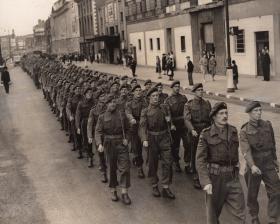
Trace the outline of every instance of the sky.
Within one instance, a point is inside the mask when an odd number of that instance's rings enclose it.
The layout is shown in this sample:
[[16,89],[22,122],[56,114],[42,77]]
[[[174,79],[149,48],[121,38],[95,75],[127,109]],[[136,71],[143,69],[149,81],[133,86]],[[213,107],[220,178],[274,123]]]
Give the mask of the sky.
[[45,20],[49,17],[53,3],[58,0],[0,0],[0,35],[6,35],[12,32],[12,29],[14,29],[17,36],[19,35],[32,34],[33,32],[33,26],[37,24],[39,18]]

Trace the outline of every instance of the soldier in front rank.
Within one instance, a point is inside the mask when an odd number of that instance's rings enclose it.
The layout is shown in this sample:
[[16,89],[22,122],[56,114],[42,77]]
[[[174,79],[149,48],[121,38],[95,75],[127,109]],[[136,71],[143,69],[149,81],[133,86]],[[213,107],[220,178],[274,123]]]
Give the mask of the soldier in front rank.
[[167,104],[171,113],[171,118],[174,125],[175,125],[176,129],[171,132],[172,134],[172,141],[173,139],[172,148],[172,153],[175,164],[175,171],[178,172],[182,172],[180,165],[180,158],[179,153],[181,138],[183,142],[184,152],[184,158],[187,158],[187,163],[191,162],[190,161],[190,151],[188,148],[188,137],[187,128],[185,127],[184,120],[184,106],[187,102],[188,100],[186,96],[181,94],[180,93],[180,81],[174,81],[171,85],[172,90],[172,94],[165,100],[165,104]]
[[80,157],[78,158],[83,158],[82,151],[84,151],[87,153],[88,161],[88,166],[89,168],[93,167],[93,158],[92,145],[88,143],[87,129],[87,125],[89,114],[91,109],[95,103],[95,102],[92,97],[92,90],[91,88],[87,88],[84,92],[84,100],[80,101],[77,107],[75,118],[77,133],[77,134],[81,134],[82,138],[82,146],[79,150]]
[[[99,116],[105,112],[107,107],[105,102],[106,98],[106,93],[101,90],[96,92],[98,93],[96,95],[97,103],[90,111],[87,127],[88,140],[91,145],[92,143],[97,150],[98,145],[97,147],[95,140],[94,142],[94,133],[97,122]],[[107,175],[107,169],[105,156],[104,151],[100,152],[98,150],[99,162],[99,168],[102,174],[102,178],[101,181],[106,184],[108,180]],[[103,143],[103,136],[101,136]]]
[[207,224],[218,224],[220,214],[225,203],[229,211],[232,215],[232,221],[229,223],[235,223],[245,224],[245,204],[243,190],[239,178],[239,156],[238,149],[239,145],[237,129],[235,127],[228,124],[228,114],[227,105],[223,102],[218,102],[213,107],[209,115],[213,122],[211,126],[202,131],[199,140],[196,156],[196,166],[200,182],[206,194],[206,202]]
[[[211,105],[209,101],[203,99],[203,92],[204,92],[202,83],[198,83],[193,86],[192,91],[195,94],[193,99],[189,101],[185,104],[184,111],[184,118],[185,124],[188,130],[189,130],[190,138],[191,162],[191,166],[186,166],[186,173],[193,173],[194,188],[201,189],[196,169],[195,162],[197,145],[198,145],[199,136],[203,129],[207,128],[211,125],[211,121],[209,115],[211,111]],[[188,158],[184,159],[188,161]]]
[[[130,161],[129,156],[127,134],[128,128],[128,121],[124,113],[118,110],[116,100],[110,97],[107,102],[107,108],[105,113],[101,114],[98,119],[95,131],[95,137],[96,145],[98,145],[98,151],[101,152],[105,151],[108,161],[110,169],[109,182],[109,186],[111,190],[112,195],[111,196],[112,201],[118,201],[119,199],[117,192],[117,187],[119,183],[121,190],[121,196],[122,202],[126,205],[131,204],[131,200],[128,194],[128,189],[130,186]],[[118,182],[117,171],[121,174]]]
[[274,224],[278,223],[280,214],[280,182],[278,174],[279,170],[279,165],[276,154],[276,146],[273,128],[272,127],[271,122],[262,120],[261,118],[262,112],[261,104],[257,101],[253,101],[248,104],[245,111],[248,113],[250,118],[248,122],[243,125],[240,132],[240,141],[241,149],[247,164],[247,169],[245,175],[245,179],[248,187],[247,200],[247,204],[252,220],[252,224],[259,224],[260,222],[258,216],[259,211],[258,196],[261,181],[264,182],[268,197],[268,207],[267,211],[269,219],[267,223]]
[[132,88],[133,97],[132,100],[127,103],[126,105],[125,112],[131,126],[130,129],[130,137],[131,149],[134,155],[133,161],[134,165],[138,168],[138,177],[141,178],[145,178],[145,175],[143,169],[143,161],[144,163],[142,152],[142,147],[141,140],[138,133],[141,113],[142,110],[147,106],[146,103],[141,96],[141,85],[137,85]]
[[158,83],[154,86],[158,89],[159,95],[159,103],[162,104],[163,104],[168,96],[168,94],[164,93],[163,92],[163,86],[161,82]]
[[119,97],[118,97],[116,102],[119,110],[123,113],[125,112],[125,108],[126,104],[128,101],[128,85],[126,84],[122,84],[119,89]]
[[163,104],[159,104],[159,94],[157,88],[153,87],[147,94],[147,97],[150,97],[149,106],[142,110],[141,114],[140,123],[140,133],[141,139],[143,143],[143,147],[148,148],[148,152],[149,172],[148,176],[152,178],[152,193],[154,197],[160,197],[161,195],[158,186],[159,179],[157,174],[158,170],[159,157],[161,158],[162,168],[162,179],[161,181],[163,189],[162,190],[162,196],[166,198],[175,199],[175,196],[172,192],[169,187],[172,182],[172,158],[171,149],[170,128],[173,129],[170,112],[167,106]]

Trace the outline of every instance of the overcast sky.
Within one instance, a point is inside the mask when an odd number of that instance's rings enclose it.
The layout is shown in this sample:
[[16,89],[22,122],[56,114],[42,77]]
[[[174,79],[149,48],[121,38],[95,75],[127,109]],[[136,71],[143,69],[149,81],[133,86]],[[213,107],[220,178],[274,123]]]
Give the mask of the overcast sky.
[[11,30],[14,29],[16,35],[20,35],[31,34],[33,26],[37,23],[38,19],[46,20],[50,14],[52,5],[57,0],[0,0],[0,35],[8,34],[8,29],[11,34]]

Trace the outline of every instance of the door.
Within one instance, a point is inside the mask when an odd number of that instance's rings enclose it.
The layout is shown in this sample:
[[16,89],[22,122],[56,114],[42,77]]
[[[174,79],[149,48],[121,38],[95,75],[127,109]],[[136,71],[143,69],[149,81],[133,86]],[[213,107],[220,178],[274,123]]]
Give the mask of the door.
[[257,68],[257,75],[259,76],[263,76],[262,65],[261,67],[262,59],[262,48],[263,50],[266,46],[268,50],[269,48],[269,32],[267,31],[263,31],[265,32],[255,32],[256,42],[256,50]]

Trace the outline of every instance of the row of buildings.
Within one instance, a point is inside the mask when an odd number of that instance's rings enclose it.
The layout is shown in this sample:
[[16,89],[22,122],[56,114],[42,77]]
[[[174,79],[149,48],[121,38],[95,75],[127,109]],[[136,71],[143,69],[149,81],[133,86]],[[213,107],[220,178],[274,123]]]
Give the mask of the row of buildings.
[[[193,60],[197,70],[202,51],[207,51],[215,54],[217,62],[217,72],[222,74],[225,72],[226,50],[225,38],[226,34],[225,27],[225,9],[223,0],[101,0],[59,0],[54,4],[50,18],[51,53],[62,54],[60,53],[80,52],[88,56],[97,57],[104,63],[116,63],[127,53],[135,55],[138,65],[155,66],[156,57],[172,51],[175,57],[177,69],[184,69],[186,61],[185,57],[190,56]],[[262,75],[261,62],[261,51],[264,47],[268,47],[271,60],[271,72],[273,76],[280,78],[280,63],[278,59],[280,55],[280,7],[279,0],[229,0],[230,27],[239,30],[235,35],[230,35],[230,46],[233,58],[239,66],[240,74],[253,76]]]
[[[190,55],[198,71],[199,60],[203,51],[207,51],[215,54],[217,62],[217,73],[225,74],[226,55],[225,4],[224,0],[59,0],[53,4],[50,17],[45,21],[39,21],[34,28],[34,47],[50,54],[55,54],[59,55],[73,53],[80,53],[106,63],[118,63],[124,55],[131,54],[135,56],[138,65],[149,66],[155,66],[156,57],[172,51],[175,57],[177,69],[184,69],[186,61],[185,57]],[[230,46],[233,58],[239,66],[239,74],[253,76],[262,75],[261,62],[261,51],[264,47],[268,47],[271,60],[271,75],[280,79],[280,30],[280,7],[279,0],[229,0],[229,19],[230,27],[238,31],[230,37]]]

